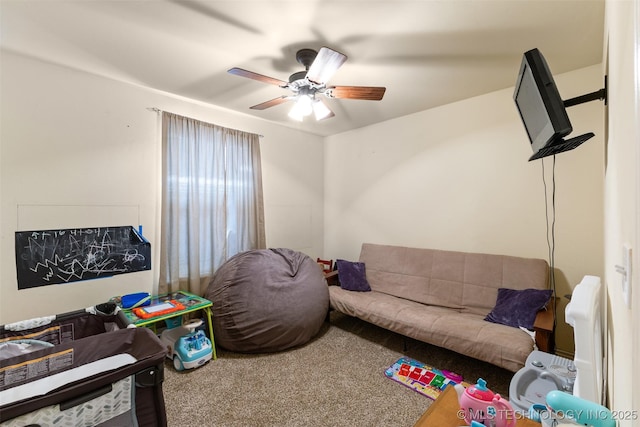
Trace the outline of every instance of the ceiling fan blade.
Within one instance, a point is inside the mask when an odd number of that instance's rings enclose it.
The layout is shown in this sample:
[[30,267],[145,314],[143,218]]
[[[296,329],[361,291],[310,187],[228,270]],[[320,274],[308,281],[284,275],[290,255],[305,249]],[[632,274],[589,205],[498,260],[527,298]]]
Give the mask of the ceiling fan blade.
[[266,76],[253,72],[239,68],[235,67],[228,70],[228,73],[247,78],[253,79],[264,83],[276,85],[282,87],[286,87],[288,84],[288,82],[274,78]]
[[307,79],[317,84],[325,84],[347,59],[347,56],[341,53],[326,47],[322,47],[311,65],[307,73]]
[[290,100],[290,96],[284,96],[276,98],[253,106],[249,109],[262,110],[275,106],[288,101]]
[[387,88],[383,87],[348,86],[334,86],[326,89],[325,95],[331,98],[348,99],[373,100],[381,100]]

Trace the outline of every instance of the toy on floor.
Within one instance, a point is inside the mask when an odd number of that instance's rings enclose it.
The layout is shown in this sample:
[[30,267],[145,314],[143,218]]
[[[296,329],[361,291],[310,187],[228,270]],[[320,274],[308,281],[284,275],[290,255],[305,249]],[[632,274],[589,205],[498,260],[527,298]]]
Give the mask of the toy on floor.
[[181,326],[179,318],[166,319],[167,327],[161,334],[160,339],[166,346],[168,350],[167,357],[173,360],[174,368],[178,371],[195,368],[201,366],[212,359],[212,345],[210,340],[206,336],[202,330],[195,330],[204,323],[199,319],[195,319]]
[[437,369],[407,357],[403,357],[398,360],[385,371],[385,375],[389,378],[418,392],[435,401],[442,391],[448,386],[453,386],[460,383],[467,387],[469,384],[463,381],[462,376],[453,372]]

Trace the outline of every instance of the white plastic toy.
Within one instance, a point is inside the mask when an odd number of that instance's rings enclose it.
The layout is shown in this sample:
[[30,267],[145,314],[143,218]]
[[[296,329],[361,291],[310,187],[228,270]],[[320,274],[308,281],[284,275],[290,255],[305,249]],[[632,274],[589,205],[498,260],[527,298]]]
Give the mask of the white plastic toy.
[[212,358],[212,346],[211,342],[206,336],[202,330],[195,330],[204,323],[199,319],[194,319],[183,325],[177,325],[167,320],[167,328],[161,334],[160,338],[167,347],[167,357],[173,360],[173,364],[176,370],[181,371],[187,369],[192,369],[203,365]]

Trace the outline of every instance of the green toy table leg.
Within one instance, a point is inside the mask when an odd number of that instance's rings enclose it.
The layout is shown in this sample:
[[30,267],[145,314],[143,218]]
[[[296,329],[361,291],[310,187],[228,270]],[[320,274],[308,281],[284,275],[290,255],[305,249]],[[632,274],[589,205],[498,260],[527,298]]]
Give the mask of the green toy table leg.
[[210,308],[211,307],[207,307],[204,309],[207,315],[208,326],[210,334],[210,339],[212,347],[212,356],[213,360],[217,360],[216,345],[215,347],[214,333],[212,325],[212,312]]

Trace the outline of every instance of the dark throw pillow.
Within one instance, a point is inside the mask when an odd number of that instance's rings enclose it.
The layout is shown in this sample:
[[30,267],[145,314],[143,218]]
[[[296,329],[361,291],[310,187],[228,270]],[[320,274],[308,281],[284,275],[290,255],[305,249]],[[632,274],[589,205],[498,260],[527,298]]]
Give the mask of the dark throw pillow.
[[336,264],[338,272],[338,276],[341,288],[350,291],[358,291],[362,292],[371,291],[370,286],[366,278],[365,264],[361,262],[353,262],[337,259]]
[[485,320],[492,322],[514,327],[523,327],[529,330],[533,330],[533,326],[537,312],[546,306],[552,294],[552,290],[529,289],[521,290],[517,290],[505,288],[499,288],[496,304],[490,313],[486,316]]

